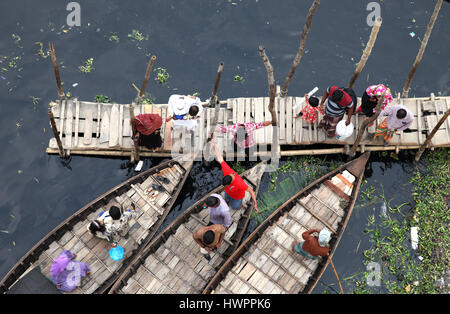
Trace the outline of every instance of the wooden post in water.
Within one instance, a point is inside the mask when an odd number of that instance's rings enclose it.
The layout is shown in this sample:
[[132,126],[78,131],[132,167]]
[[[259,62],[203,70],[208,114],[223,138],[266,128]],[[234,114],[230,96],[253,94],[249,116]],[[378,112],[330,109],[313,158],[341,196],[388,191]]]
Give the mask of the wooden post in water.
[[450,109],[448,109],[444,115],[433,129],[429,136],[428,136],[426,140],[420,147],[415,157],[415,161],[418,162],[420,159],[424,151],[429,145],[436,132],[438,131],[441,126],[446,120],[450,114]]
[[355,82],[359,75],[362,71],[370,55],[378,34],[380,28],[382,23],[382,18],[378,17],[373,26],[372,29],[368,43],[367,43],[362,56],[357,66],[353,75],[350,80],[348,88],[353,88]]
[[56,81],[57,83],[59,98],[61,102],[65,97],[62,89],[62,85],[58,68],[58,66],[54,49],[54,47],[53,43],[50,43],[51,59],[53,64],[55,75]]
[[144,80],[141,88],[139,92],[138,97],[137,104],[140,105],[142,104],[142,98],[145,92],[146,87],[148,82],[151,71],[151,70],[156,59],[156,56],[153,55],[150,60],[148,64]]
[[63,148],[61,139],[59,134],[57,130],[56,124],[54,118],[53,112],[52,112],[51,108],[49,108],[48,113],[49,118],[52,129],[57,143],[59,152],[59,156],[62,158],[64,158],[66,157],[65,152]]
[[412,69],[411,69],[404,87],[402,97],[407,99],[412,79],[420,63],[422,58],[433,28],[441,7],[443,0],[438,0],[435,6],[434,11],[431,17],[428,25],[427,30],[421,44],[419,51],[417,55],[414,63]]
[[376,113],[372,116],[364,120],[360,127],[355,141],[351,149],[350,153],[350,157],[354,157],[359,144],[363,136],[365,130],[369,124],[373,122],[377,119],[381,112],[381,107],[384,101],[384,94],[378,101],[376,108]]
[[285,97],[287,94],[288,87],[292,78],[295,73],[296,69],[298,66],[303,55],[305,50],[306,40],[310,30],[312,23],[312,19],[314,15],[316,10],[320,3],[320,0],[315,0],[309,10],[307,17],[306,22],[303,29],[299,46],[299,49],[294,59],[293,63],[289,72],[282,87],[280,95],[281,97]]
[[275,97],[275,89],[274,70],[265,52],[265,48],[261,45],[258,49],[261,58],[265,66],[267,73],[269,89],[269,104],[268,109],[271,114],[272,128],[271,157],[274,160],[278,160],[280,154],[280,150],[278,130],[278,126],[276,113],[274,109]]
[[272,66],[265,52],[265,48],[261,45],[258,50],[261,58],[266,68],[268,76],[269,94],[270,100],[269,104],[269,108],[268,108],[271,114],[272,120],[272,126],[277,126],[277,120],[276,113],[274,110],[275,88],[274,75],[274,71]]

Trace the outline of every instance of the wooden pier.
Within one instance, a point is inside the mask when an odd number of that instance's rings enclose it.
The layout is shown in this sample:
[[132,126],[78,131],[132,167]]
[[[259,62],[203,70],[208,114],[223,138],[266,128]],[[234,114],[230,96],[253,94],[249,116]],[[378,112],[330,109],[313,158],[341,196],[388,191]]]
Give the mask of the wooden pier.
[[[51,102],[50,107],[55,119],[56,127],[66,154],[130,157],[134,149],[130,123],[129,104],[118,104],[85,102],[74,99]],[[275,97],[275,110],[278,117],[280,156],[312,154],[348,153],[350,145],[354,144],[359,128],[366,117],[362,115],[353,115],[351,120],[355,128],[353,135],[343,141],[327,137],[324,131],[317,128],[321,115],[315,124],[309,124],[296,115],[305,104],[293,109],[304,97]],[[358,151],[372,151],[418,149],[444,114],[450,107],[450,97],[435,97],[432,93],[430,97],[414,98],[395,98],[391,105],[402,104],[414,114],[415,119],[410,128],[402,132],[397,132],[387,146],[383,146],[383,141],[380,136],[374,142],[365,138],[359,143]],[[215,108],[205,107],[197,122],[196,129],[192,133],[179,126],[174,127],[174,121],[164,122],[168,114],[167,104],[135,106],[135,115],[142,113],[156,113],[161,115],[163,122],[161,133],[164,142],[162,147],[153,152],[141,146],[140,155],[144,157],[172,157],[172,152],[188,151],[195,148],[197,153],[203,150],[209,135],[214,129]],[[236,123],[270,121],[271,115],[268,109],[269,97],[256,97],[254,98],[232,98],[221,102],[216,125],[225,126]],[[448,119],[432,138],[431,147],[450,147],[450,122]],[[257,154],[263,155],[261,147],[271,146],[273,127],[266,127],[255,131],[255,140],[259,146]],[[225,154],[233,140],[229,134],[216,134],[215,140],[218,147],[224,147]],[[57,139],[51,138],[46,152],[53,155],[58,153]],[[379,117],[375,124],[367,129],[371,133],[375,132],[376,126],[384,120]],[[321,143],[322,147],[312,149],[308,146]],[[358,107],[361,101],[359,97]]]

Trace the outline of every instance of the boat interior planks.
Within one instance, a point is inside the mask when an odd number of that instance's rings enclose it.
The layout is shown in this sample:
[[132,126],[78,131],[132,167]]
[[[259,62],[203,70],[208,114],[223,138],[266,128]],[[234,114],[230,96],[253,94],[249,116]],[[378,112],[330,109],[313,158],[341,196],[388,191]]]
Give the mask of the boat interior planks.
[[[225,237],[220,249],[210,253],[211,259],[207,260],[200,251],[200,247],[193,238],[193,232],[209,223],[209,209],[202,207],[207,197],[214,193],[222,193],[224,187],[220,186],[206,195],[186,210],[161,232],[129,266],[108,293],[130,294],[141,293],[151,294],[168,293],[200,293],[219,267],[232,253],[240,243],[248,223],[253,206],[253,202],[248,192],[243,201],[243,205],[240,209],[235,211],[230,208],[232,223],[226,232]],[[263,162],[240,175],[257,194],[266,164]]]
[[[70,293],[80,294],[102,293],[110,287],[123,269],[136,254],[148,244],[160,227],[173,205],[187,177],[193,164],[193,157],[184,155],[174,159],[160,164],[133,177],[94,200],[63,222],[38,243],[16,264],[0,283],[0,292],[5,293],[28,272],[33,269],[38,268],[43,275],[49,278],[50,270],[53,260],[57,258],[63,250],[69,250],[76,255],[75,260],[87,263],[91,269],[90,274],[82,279],[81,285]],[[126,210],[130,208],[131,203],[135,203],[135,212],[128,221],[127,226],[123,232],[115,238],[119,246],[124,248],[125,254],[122,260],[114,261],[109,255],[110,243],[93,235],[88,231],[87,226],[103,212],[109,210],[110,206],[114,205]]]
[[205,288],[202,293],[229,294],[286,294],[311,292],[327,266],[329,261],[325,258],[310,259],[293,252],[292,245],[296,241],[302,241],[302,233],[309,230],[328,228],[332,233],[330,244],[330,257],[334,254],[352,211],[356,200],[368,158],[370,153],[366,153],[330,172],[309,185],[286,202],[272,213],[236,250],[218,271]]

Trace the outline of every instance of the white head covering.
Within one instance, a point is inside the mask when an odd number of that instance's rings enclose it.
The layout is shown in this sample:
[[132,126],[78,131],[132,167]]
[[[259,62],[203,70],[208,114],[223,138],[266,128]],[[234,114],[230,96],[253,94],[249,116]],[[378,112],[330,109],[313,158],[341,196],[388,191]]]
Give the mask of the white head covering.
[[331,232],[328,229],[324,228],[326,229],[322,229],[319,234],[319,240],[318,238],[319,245],[323,247],[327,246],[329,241],[330,241],[331,236]]
[[188,113],[191,106],[196,105],[200,105],[201,101],[198,97],[192,98],[188,96],[180,95],[172,95],[169,99],[169,106],[170,106],[172,110],[174,115],[184,115]]

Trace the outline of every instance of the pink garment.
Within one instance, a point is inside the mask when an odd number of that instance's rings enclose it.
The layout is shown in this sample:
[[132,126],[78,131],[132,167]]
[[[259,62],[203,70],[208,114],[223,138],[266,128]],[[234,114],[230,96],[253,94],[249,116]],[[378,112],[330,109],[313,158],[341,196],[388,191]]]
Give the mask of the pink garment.
[[[385,107],[389,105],[393,100],[393,99],[390,88],[388,88],[384,85],[383,84],[379,84],[377,85],[373,85],[369,86],[366,90],[366,93],[371,97],[384,95],[385,97],[381,110],[385,109]],[[374,108],[372,112],[376,113],[376,108]]]
[[[234,124],[230,126],[224,127],[220,127],[220,131],[223,133],[230,133],[234,135],[234,140],[239,147],[243,148],[247,148],[252,146],[256,143],[255,142],[253,134],[257,129],[264,127],[264,122],[254,123],[251,122],[247,123],[240,123]],[[237,139],[236,133],[238,129],[241,125],[245,125],[244,126],[248,135],[247,139],[243,141],[238,142]]]

